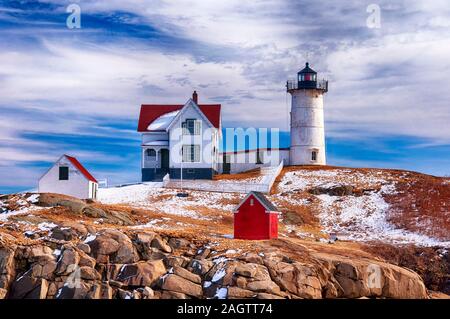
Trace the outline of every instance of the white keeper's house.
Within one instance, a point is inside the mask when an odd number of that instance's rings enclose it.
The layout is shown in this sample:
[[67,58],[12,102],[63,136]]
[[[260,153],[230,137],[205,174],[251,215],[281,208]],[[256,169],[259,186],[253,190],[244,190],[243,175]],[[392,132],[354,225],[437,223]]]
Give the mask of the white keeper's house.
[[38,193],[52,193],[68,195],[82,199],[96,199],[98,188],[98,182],[89,172],[75,157],[67,155],[62,155],[44,175],[43,174],[39,180],[38,187]]
[[279,141],[270,145],[258,134],[256,145],[239,150],[235,149],[230,151],[220,150],[222,144],[222,121],[220,104],[198,104],[198,94],[194,91],[192,98],[184,104],[175,105],[145,104],[141,106],[138,126],[138,130],[142,135],[142,181],[160,181],[167,174],[173,179],[179,179],[181,175],[185,179],[212,179],[215,174],[237,173],[261,167],[276,166],[282,161],[287,165],[326,165],[323,96],[328,90],[328,81],[318,80],[317,73],[306,63],[305,67],[298,72],[295,79],[287,81],[286,90],[291,96],[290,129],[290,146],[281,149]]
[[142,105],[139,118],[138,131],[142,133],[142,181],[150,181],[161,180],[168,173],[172,179],[180,179],[182,170],[183,178],[190,179],[210,179],[219,171],[219,141],[221,137],[221,104],[198,104],[198,97],[195,91],[192,98],[183,105]]

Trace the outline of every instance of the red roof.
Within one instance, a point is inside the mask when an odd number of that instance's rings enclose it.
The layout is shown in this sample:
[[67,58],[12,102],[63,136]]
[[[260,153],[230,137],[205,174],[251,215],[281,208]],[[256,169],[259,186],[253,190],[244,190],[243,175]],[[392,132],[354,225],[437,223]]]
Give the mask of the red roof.
[[89,180],[93,182],[98,183],[97,181],[84,167],[75,157],[67,156],[69,155],[63,155],[84,175],[88,180]]
[[[167,113],[176,111],[181,109],[185,105],[164,105],[146,104],[142,104],[141,107],[137,132],[146,132],[149,125],[155,120],[161,116]],[[220,118],[221,104],[204,104],[202,105],[198,105],[200,109],[203,113],[213,125],[214,127],[219,128],[220,126]]]

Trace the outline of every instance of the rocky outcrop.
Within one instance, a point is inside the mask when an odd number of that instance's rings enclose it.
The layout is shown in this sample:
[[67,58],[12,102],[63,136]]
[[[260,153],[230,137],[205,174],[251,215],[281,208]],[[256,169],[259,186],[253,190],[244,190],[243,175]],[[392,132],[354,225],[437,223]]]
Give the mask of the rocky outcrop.
[[93,218],[101,219],[107,223],[119,225],[134,225],[135,223],[131,216],[128,213],[112,209],[101,207],[94,203],[85,201],[72,197],[58,194],[42,193],[39,197],[38,205],[45,207],[64,207],[71,213],[77,215],[81,215]]
[[74,223],[71,227],[75,232],[69,233],[53,229],[51,233],[58,234],[47,239],[23,244],[13,244],[0,241],[0,298],[99,299],[218,298],[256,298],[261,299],[296,298],[427,298],[427,291],[421,278],[413,271],[376,260],[343,257],[339,255],[311,252],[303,257],[295,256],[287,257],[284,252],[268,248],[259,254],[245,251],[231,257],[224,251],[216,251],[205,243],[193,242],[184,238],[178,238],[140,230],[130,230],[126,233],[116,229],[93,230],[88,227]]

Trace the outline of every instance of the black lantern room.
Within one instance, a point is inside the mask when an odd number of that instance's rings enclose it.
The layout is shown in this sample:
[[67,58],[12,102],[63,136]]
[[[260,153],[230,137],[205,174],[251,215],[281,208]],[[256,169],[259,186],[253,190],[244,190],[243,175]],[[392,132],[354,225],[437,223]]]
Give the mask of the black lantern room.
[[317,88],[317,72],[312,69],[309,67],[309,63],[307,61],[305,68],[300,71],[297,73],[298,79],[298,88],[300,89],[304,89],[313,88],[313,89]]

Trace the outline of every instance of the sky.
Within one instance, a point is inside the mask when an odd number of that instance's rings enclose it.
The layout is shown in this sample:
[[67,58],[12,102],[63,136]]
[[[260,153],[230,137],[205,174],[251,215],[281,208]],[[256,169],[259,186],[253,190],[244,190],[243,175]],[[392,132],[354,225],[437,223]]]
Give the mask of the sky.
[[[260,0],[195,1],[93,0],[67,1],[62,0],[20,1],[0,0],[0,194],[36,188],[38,179],[62,153],[74,154],[98,179],[107,179],[110,184],[135,182],[140,180],[140,136],[136,131],[140,104],[184,104],[195,89],[199,94],[199,103],[222,103],[223,127],[268,127],[288,131],[290,99],[285,90],[286,79],[294,78],[307,59],[320,76],[329,79],[329,90],[324,99],[327,158],[329,165],[407,169],[440,176],[450,175],[450,7],[446,0],[422,1],[306,1]],[[66,10],[70,4],[77,4],[81,10],[81,28],[68,29],[66,21],[70,14]],[[379,21],[372,8],[379,8]],[[281,135],[288,140],[288,133]]]

